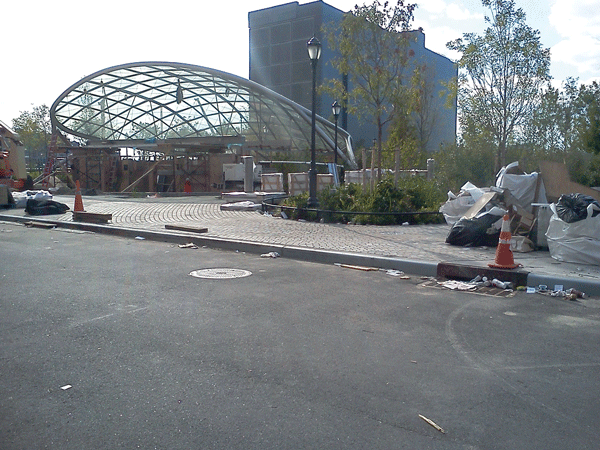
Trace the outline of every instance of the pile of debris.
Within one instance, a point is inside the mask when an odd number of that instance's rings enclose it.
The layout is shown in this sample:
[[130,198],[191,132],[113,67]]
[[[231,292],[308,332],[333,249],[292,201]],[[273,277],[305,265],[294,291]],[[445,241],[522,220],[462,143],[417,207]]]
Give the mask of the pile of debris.
[[452,226],[445,243],[462,246],[486,246],[495,247],[498,243],[503,216],[508,213],[512,237],[511,251],[524,252],[548,248],[552,257],[560,261],[600,265],[600,192],[570,181],[565,167],[561,164],[546,162],[541,164],[543,172],[526,173],[519,168],[519,163],[515,162],[505,167],[498,173],[495,187],[479,188],[468,181],[457,195],[448,191],[448,199],[440,209],[446,220]]

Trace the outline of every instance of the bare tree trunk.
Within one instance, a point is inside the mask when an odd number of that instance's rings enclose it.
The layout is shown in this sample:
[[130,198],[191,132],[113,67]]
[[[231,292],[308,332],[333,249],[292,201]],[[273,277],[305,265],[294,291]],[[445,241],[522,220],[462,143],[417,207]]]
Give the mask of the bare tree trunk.
[[381,116],[379,115],[377,120],[378,124],[378,140],[377,163],[377,181],[380,182],[381,180],[382,158],[382,143],[383,125],[381,121]]
[[373,145],[371,151],[371,163],[370,184],[370,190],[372,191],[374,190],[375,174],[375,161],[376,157],[375,152],[376,154],[376,149],[375,145]]
[[497,154],[495,172],[498,173],[501,168],[506,166],[506,139],[505,141],[504,139],[500,141]]
[[362,150],[362,177],[363,191],[366,191],[366,185],[367,187],[366,178],[367,156],[367,152],[365,147],[363,147]]
[[397,187],[398,185],[399,176],[400,164],[400,148],[398,147],[395,152],[395,161],[394,182],[394,186]]

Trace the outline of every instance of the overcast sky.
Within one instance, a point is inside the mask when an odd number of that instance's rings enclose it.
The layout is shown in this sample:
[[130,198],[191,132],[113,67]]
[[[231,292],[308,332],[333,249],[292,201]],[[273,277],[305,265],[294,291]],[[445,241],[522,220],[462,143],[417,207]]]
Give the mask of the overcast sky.
[[[109,67],[130,62],[151,61],[181,62],[209,67],[248,78],[248,12],[286,3],[278,0],[171,0],[167,2],[152,2],[136,0],[105,0],[94,2],[67,0],[10,0],[3,3],[1,28],[4,46],[4,55],[0,69],[0,119],[10,126],[14,117],[43,103],[49,107],[60,94],[83,77]],[[568,77],[578,77],[583,84],[600,79],[600,10],[597,0],[516,0],[516,4],[526,12],[527,24],[540,31],[542,45],[551,49],[551,73],[557,86]],[[489,14],[481,5],[480,0],[417,0],[414,28],[423,27],[426,37],[426,47],[452,59],[459,57],[447,50],[445,44],[467,32],[481,33],[485,27],[484,14]],[[351,11],[357,0],[330,0],[326,3],[344,11]]]

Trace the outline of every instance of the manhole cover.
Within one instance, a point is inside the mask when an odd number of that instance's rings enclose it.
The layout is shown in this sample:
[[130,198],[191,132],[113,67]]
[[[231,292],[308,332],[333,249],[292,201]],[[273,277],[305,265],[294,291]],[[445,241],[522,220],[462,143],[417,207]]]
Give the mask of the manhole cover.
[[247,277],[253,274],[249,271],[240,269],[224,268],[213,268],[211,269],[204,269],[192,271],[190,275],[194,277],[212,279],[227,279],[240,278]]

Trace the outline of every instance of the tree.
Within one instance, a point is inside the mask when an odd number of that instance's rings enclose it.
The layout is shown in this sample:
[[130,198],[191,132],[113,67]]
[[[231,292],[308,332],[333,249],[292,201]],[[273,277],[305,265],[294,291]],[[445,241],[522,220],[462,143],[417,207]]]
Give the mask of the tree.
[[[417,144],[421,152],[425,153],[436,123],[439,118],[439,111],[435,105],[435,97],[440,94],[436,91],[436,87],[434,81],[434,70],[425,64],[421,64],[414,69],[411,81],[412,87],[410,107],[411,114],[410,115],[417,138]],[[442,95],[448,94],[442,91]]]
[[600,85],[594,81],[589,87],[582,84],[580,91],[580,98],[585,107],[585,111],[580,118],[581,136],[581,143],[584,150],[596,154],[600,154]]
[[571,151],[576,150],[574,143],[577,141],[578,133],[577,125],[582,113],[582,105],[579,99],[580,95],[577,85],[577,78],[568,78],[559,89],[549,86],[543,93],[537,106],[534,110],[528,124],[525,128],[523,135],[526,144],[531,145],[534,152],[539,158],[554,158],[566,163],[568,155]]
[[550,50],[542,47],[538,31],[528,26],[525,21],[525,14],[521,8],[516,9],[514,0],[482,0],[482,4],[491,10],[491,17],[484,17],[489,26],[482,36],[472,33],[464,34],[462,38],[447,43],[447,47],[463,54],[457,64],[466,72],[461,81],[463,85],[461,91],[464,95],[459,96],[460,120],[462,126],[466,120],[478,132],[488,133],[493,139],[496,147],[495,170],[505,165],[508,142],[531,115],[540,97],[542,88],[549,82]]
[[34,106],[32,111],[21,111],[20,115],[12,121],[14,131],[18,133],[30,159],[30,164],[41,163],[45,160],[48,144],[51,133],[51,124],[49,114],[49,108],[45,105]]
[[[370,5],[356,6],[352,12],[346,15],[338,27],[328,31],[328,39],[331,49],[339,52],[340,57],[332,59],[332,64],[349,83],[345,84],[341,79],[329,80],[329,85],[326,89],[336,98],[340,99],[350,113],[356,114],[359,119],[372,119],[377,128],[378,144],[376,159],[377,168],[381,168],[382,142],[385,127],[398,115],[402,105],[406,105],[409,87],[404,72],[410,62],[411,55],[409,49],[411,35],[408,31],[413,18],[414,4],[405,4],[403,0],[398,0],[395,6],[391,7],[387,1],[383,4],[377,0]],[[382,176],[379,172],[378,179]]]

